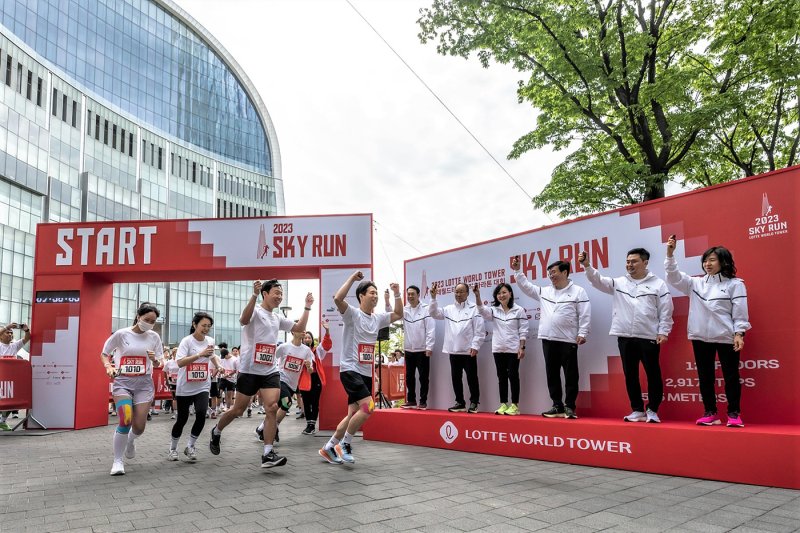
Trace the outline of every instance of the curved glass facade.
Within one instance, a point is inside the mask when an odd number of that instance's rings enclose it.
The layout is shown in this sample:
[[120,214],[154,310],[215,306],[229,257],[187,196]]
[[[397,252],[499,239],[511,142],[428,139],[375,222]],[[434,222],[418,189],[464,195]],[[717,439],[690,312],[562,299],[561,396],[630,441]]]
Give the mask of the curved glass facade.
[[198,35],[156,3],[148,0],[3,0],[0,15],[0,22],[39,54],[103,99],[160,130],[179,139],[248,166],[259,172],[272,175],[272,168],[268,140],[258,113],[238,79],[220,58]]

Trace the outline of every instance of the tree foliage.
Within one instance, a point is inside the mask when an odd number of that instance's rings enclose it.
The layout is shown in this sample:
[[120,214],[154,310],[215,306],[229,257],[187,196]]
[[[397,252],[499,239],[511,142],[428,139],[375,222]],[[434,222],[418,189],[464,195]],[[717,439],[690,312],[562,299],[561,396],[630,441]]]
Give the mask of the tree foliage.
[[534,200],[534,206],[566,216],[598,211],[664,196],[666,182],[673,180],[690,187],[707,185],[796,163],[800,131],[797,88],[800,69],[800,46],[798,39],[800,3],[783,0],[653,0],[645,4],[640,0],[435,0],[430,8],[421,9],[420,38],[423,42],[436,41],[438,52],[468,58],[475,55],[486,68],[493,62],[511,65],[525,76],[517,88],[519,102],[528,102],[538,110],[536,127],[515,142],[508,157],[516,159],[530,150],[550,145],[556,149],[574,149],[554,171],[550,182]]

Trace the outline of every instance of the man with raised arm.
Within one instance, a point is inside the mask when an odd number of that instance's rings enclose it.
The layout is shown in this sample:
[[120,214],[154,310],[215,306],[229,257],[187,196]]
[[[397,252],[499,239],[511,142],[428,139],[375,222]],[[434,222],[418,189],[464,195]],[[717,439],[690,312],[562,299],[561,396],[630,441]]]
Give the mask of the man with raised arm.
[[[429,385],[430,359],[435,341],[435,324],[429,313],[428,305],[420,302],[419,297],[420,291],[417,286],[411,285],[406,290],[407,303],[404,308],[404,355],[406,371],[405,384],[407,392],[407,400],[402,407],[408,409],[415,409],[426,410]],[[420,388],[419,405],[416,400],[416,375],[418,369]]]
[[[372,281],[365,280],[362,271],[356,271],[347,279],[334,296],[335,305],[342,316],[344,325],[340,366],[340,380],[348,396],[348,413],[338,425],[333,436],[318,453],[330,464],[354,463],[355,459],[352,452],[352,438],[366,421],[374,410],[372,386],[372,376],[376,342],[379,330],[386,327],[391,323],[403,317],[403,306],[398,283],[389,284],[394,296],[394,309],[390,312],[379,312],[375,310],[379,300],[378,289]],[[360,282],[355,291],[359,306],[355,307],[346,302],[346,297],[352,286],[356,281]]]

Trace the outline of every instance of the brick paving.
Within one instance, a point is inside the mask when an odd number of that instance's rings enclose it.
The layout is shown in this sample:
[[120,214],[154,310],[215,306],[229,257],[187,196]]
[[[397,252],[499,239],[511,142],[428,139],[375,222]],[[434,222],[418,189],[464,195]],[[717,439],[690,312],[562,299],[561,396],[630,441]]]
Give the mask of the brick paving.
[[[112,427],[41,435],[0,433],[0,452],[4,464],[0,471],[0,531],[42,533],[60,531],[92,532],[153,531],[185,532],[198,531],[238,532],[397,531],[451,532],[462,531],[539,531],[582,532],[601,531],[788,532],[800,530],[800,491],[673,477],[355,440],[353,449],[358,462],[353,466],[329,466],[316,454],[326,438],[299,435],[305,424],[288,417],[282,426],[279,452],[290,460],[286,466],[269,470],[259,469],[261,448],[253,433],[258,418],[236,420],[223,432],[221,456],[211,456],[207,446],[211,420],[198,443],[199,460],[195,464],[165,461],[172,421],[163,413],[149,422],[145,434],[137,440],[137,458],[126,461],[126,476],[110,477]],[[191,419],[179,447],[182,452]]]

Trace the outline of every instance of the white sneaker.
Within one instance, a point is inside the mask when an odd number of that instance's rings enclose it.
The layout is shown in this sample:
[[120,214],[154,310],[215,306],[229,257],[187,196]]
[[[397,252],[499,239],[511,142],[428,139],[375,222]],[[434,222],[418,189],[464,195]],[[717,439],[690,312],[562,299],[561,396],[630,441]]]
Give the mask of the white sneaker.
[[649,409],[647,409],[646,414],[646,421],[649,423],[661,423],[661,421],[656,412],[653,411]]
[[172,450],[172,449],[168,451],[167,460],[172,461],[178,461],[178,455],[177,450]]
[[624,421],[631,422],[641,422],[647,420],[647,417],[645,413],[640,411],[634,411],[623,418]]
[[184,450],[184,455],[186,455],[189,461],[194,463],[197,459],[196,451],[195,447],[189,447],[187,446]]
[[111,476],[115,476],[124,475],[125,473],[124,465],[123,461],[117,461],[115,460],[112,466],[110,473]]
[[124,455],[127,459],[131,459],[135,458],[136,454],[135,441],[130,439],[129,439],[126,446]]
[[176,415],[174,413],[171,417],[171,419],[174,419],[172,420],[176,419]]

